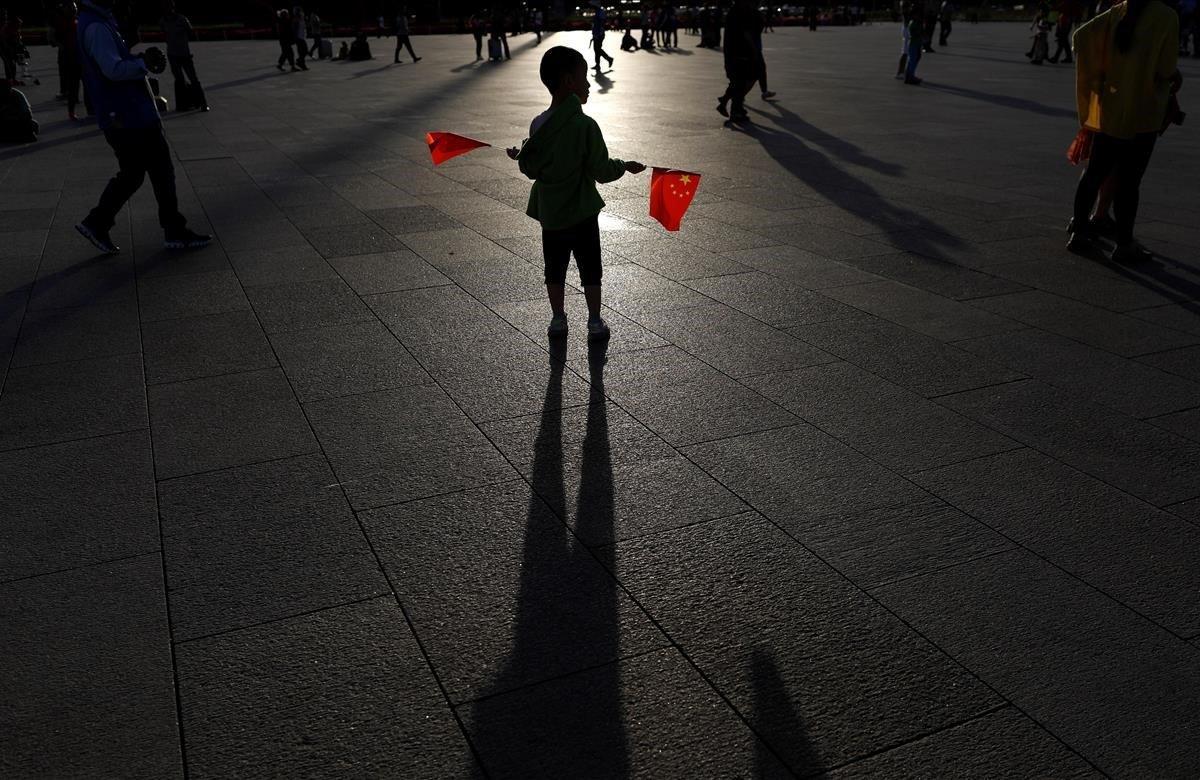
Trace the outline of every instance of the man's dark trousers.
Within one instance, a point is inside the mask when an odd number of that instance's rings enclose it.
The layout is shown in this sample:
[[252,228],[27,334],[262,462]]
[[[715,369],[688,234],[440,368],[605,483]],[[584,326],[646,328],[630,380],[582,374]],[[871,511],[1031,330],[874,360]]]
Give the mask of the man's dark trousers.
[[86,221],[94,227],[109,231],[115,223],[117,213],[139,188],[148,174],[158,203],[160,225],[166,231],[182,230],[187,220],[179,213],[171,151],[160,124],[145,128],[111,128],[104,131],[106,139],[115,152],[119,165],[119,171],[108,183],[97,205],[90,213]]
[[168,62],[175,82],[177,98],[180,93],[180,83],[189,83],[196,92],[196,96],[202,106],[208,103],[207,102],[197,76],[192,55],[168,55]]

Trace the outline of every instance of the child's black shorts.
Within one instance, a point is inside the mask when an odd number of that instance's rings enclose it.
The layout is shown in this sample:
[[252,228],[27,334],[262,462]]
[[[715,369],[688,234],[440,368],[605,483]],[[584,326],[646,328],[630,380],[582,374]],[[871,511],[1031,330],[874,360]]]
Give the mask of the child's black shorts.
[[587,286],[600,285],[602,274],[598,214],[568,228],[555,230],[543,230],[543,246],[546,284],[564,284],[570,256],[574,254],[582,285]]

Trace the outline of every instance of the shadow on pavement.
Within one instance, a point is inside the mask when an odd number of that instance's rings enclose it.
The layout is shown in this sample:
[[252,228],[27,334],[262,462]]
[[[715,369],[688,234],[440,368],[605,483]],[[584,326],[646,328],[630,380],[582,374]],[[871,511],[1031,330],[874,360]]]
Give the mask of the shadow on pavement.
[[957,96],[991,103],[1009,108],[1026,111],[1046,116],[1075,119],[1077,118],[1076,110],[1058,108],[1027,99],[985,92],[962,87],[936,83],[925,79],[921,87],[929,90],[938,91]]
[[870,156],[855,145],[821,131],[775,101],[769,104],[778,115],[774,116],[759,109],[751,108],[755,113],[775,120],[780,130],[757,124],[731,125],[737,130],[759,141],[770,156],[795,178],[818,191],[834,205],[877,226],[879,233],[904,233],[911,238],[905,251],[914,252],[936,260],[946,260],[941,249],[961,246],[962,242],[932,220],[882,195],[867,183],[833,162],[829,156],[803,141],[828,150],[832,156],[851,164],[893,177],[902,177],[903,167]]
[[[807,777],[826,769],[807,736],[805,726],[791,699],[785,682],[779,672],[773,654],[768,650],[760,648],[751,652],[750,673],[754,696],[753,710],[750,719],[752,728],[760,737],[756,744],[756,777],[768,777],[781,759],[799,776]],[[768,741],[781,752],[778,759],[767,746]]]
[[[501,776],[510,766],[536,767],[530,774],[567,777],[628,776],[630,767],[621,701],[619,596],[616,581],[599,567],[595,556],[575,535],[604,546],[599,556],[606,566],[612,566],[614,494],[602,373],[604,361],[603,348],[590,354],[592,386],[585,438],[582,445],[581,484],[576,500],[577,529],[574,535],[563,520],[567,517],[561,404],[565,343],[551,344],[551,370],[535,445],[530,502],[521,565],[512,650],[482,698],[471,704],[472,740],[485,765],[492,756],[499,765],[488,769]],[[573,656],[583,653],[596,664],[577,676],[522,688],[510,696],[498,695],[564,670],[570,672],[592,665],[584,658],[572,665]]]
[[238,79],[204,85],[205,92],[210,92],[222,90],[257,82],[262,80],[288,76],[291,74],[278,71],[275,67],[271,66],[269,71],[256,75]]
[[391,62],[386,62],[382,66],[355,72],[349,77],[352,79],[356,79],[381,73],[392,69],[402,64],[401,63]]

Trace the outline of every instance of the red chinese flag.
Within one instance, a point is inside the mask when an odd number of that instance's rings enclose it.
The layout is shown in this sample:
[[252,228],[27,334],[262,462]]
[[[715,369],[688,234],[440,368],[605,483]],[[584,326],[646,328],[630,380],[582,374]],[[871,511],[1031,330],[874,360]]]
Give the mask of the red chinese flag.
[[492,146],[487,143],[449,132],[427,132],[426,140],[435,166],[455,157],[467,153],[477,148]]
[[701,178],[699,174],[683,171],[657,168],[653,169],[650,187],[650,205],[649,214],[663,225],[669,231],[678,231],[681,220],[695,195]]

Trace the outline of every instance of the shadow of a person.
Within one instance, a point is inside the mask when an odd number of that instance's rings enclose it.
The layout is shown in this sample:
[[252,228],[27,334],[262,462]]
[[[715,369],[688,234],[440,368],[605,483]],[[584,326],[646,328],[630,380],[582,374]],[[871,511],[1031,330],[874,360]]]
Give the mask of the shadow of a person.
[[[897,165],[869,156],[856,146],[817,129],[777,103],[771,103],[778,115],[776,128],[756,124],[732,125],[733,129],[757,140],[775,161],[792,175],[829,199],[832,204],[873,224],[880,234],[904,234],[907,238],[906,250],[936,260],[946,259],[941,249],[961,246],[962,242],[931,219],[884,196],[866,181],[855,176],[814,146],[806,144],[806,140],[825,149],[845,162],[890,176],[899,176],[903,169]],[[762,116],[771,117],[767,113],[753,109]]]
[[593,78],[599,87],[598,92],[600,94],[604,94],[610,91],[612,88],[614,81],[601,72],[597,72]]
[[[767,103],[778,115],[774,118],[780,126],[802,139],[814,143],[845,162],[893,177],[901,177],[904,171],[903,166],[874,157],[864,152],[859,146],[810,124],[797,114],[785,107],[780,100],[772,100]],[[757,109],[751,109],[761,114],[768,115],[767,113]]]
[[[754,697],[750,723],[760,738],[756,743],[756,778],[770,775],[781,758],[798,776],[805,777],[821,772],[825,767],[819,755],[809,740],[804,725],[788,692],[786,684],[779,672],[772,653],[759,647],[752,652],[750,660],[750,674]],[[778,759],[772,749],[778,752]]]
[[975,90],[955,85],[938,83],[925,80],[922,85],[928,90],[942,92],[960,97],[986,102],[1008,108],[1026,111],[1041,115],[1066,119],[1075,119],[1077,115],[1076,109],[1051,106],[1029,99]]
[[577,465],[581,479],[574,512],[592,539],[613,541],[613,488],[605,402],[600,374],[603,352],[592,363],[593,384],[581,457],[564,456],[562,389],[566,345],[560,342],[551,348],[551,368],[535,444],[530,497],[515,614],[514,634],[510,654],[482,698],[471,704],[472,739],[490,777],[627,777],[631,771],[621,702],[620,631],[617,582],[569,529],[564,462]]

